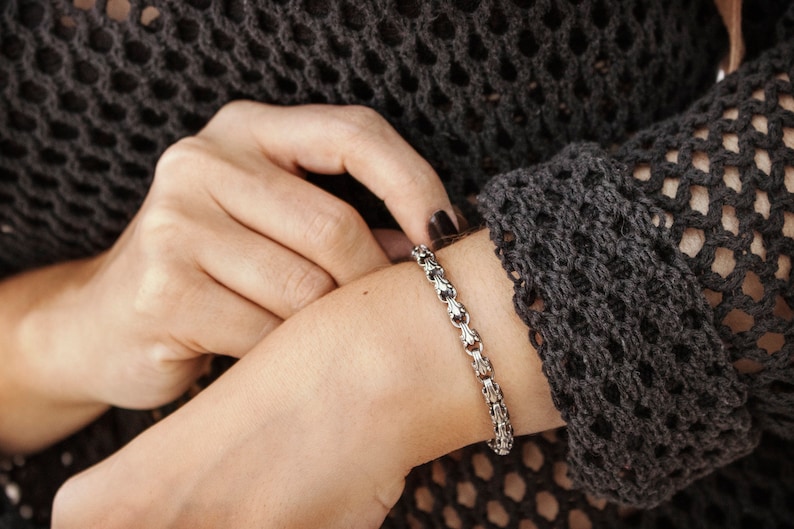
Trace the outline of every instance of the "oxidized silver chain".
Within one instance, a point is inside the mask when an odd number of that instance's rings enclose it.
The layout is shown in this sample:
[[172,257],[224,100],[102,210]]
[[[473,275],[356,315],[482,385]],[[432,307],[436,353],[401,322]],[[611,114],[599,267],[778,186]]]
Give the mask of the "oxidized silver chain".
[[490,359],[483,355],[483,344],[477,331],[469,326],[470,317],[464,305],[456,299],[457,290],[445,276],[444,268],[439,265],[433,252],[423,245],[413,248],[412,256],[424,271],[429,282],[433,284],[439,300],[447,305],[447,311],[452,324],[461,331],[460,338],[465,351],[472,359],[472,365],[475,375],[482,385],[482,392],[489,410],[494,429],[494,438],[488,442],[488,446],[498,455],[508,455],[513,445],[513,431],[500,386],[493,380],[494,372]]

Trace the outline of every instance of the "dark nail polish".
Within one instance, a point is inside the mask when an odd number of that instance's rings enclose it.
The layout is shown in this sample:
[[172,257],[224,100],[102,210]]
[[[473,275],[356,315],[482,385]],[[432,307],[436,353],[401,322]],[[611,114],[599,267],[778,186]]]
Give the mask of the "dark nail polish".
[[458,234],[457,229],[446,212],[441,209],[432,215],[428,224],[428,232],[432,242],[433,248],[437,250],[445,245],[450,239]]

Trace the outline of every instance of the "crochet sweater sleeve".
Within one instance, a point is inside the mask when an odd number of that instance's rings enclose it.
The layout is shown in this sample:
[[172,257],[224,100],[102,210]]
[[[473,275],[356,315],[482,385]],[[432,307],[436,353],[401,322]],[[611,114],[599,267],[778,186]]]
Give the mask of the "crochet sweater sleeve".
[[576,484],[596,494],[635,505],[654,506],[699,477],[752,451],[763,429],[794,438],[794,411],[789,390],[794,379],[787,333],[791,318],[790,256],[794,247],[794,204],[788,189],[794,189],[794,137],[791,88],[792,43],[788,43],[740,69],[684,114],[639,134],[612,157],[593,144],[571,145],[546,164],[501,175],[490,182],[480,196],[480,206],[506,271],[514,282],[514,303],[542,360],[555,402],[568,426],[570,474]]

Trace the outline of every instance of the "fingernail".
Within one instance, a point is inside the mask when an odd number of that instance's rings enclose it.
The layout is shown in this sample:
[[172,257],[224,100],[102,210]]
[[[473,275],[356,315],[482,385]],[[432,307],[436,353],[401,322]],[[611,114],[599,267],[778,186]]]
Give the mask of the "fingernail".
[[444,246],[450,239],[458,234],[458,231],[448,214],[444,210],[439,210],[432,215],[428,224],[428,232],[432,242],[433,248],[436,250]]

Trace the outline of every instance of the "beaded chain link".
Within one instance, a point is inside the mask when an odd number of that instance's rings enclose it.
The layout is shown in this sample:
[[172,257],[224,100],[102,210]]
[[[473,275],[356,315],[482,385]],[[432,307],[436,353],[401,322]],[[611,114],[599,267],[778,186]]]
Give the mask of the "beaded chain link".
[[445,276],[444,269],[438,264],[435,254],[424,245],[420,245],[413,248],[412,256],[424,271],[427,278],[433,285],[439,300],[447,305],[447,311],[452,325],[461,331],[460,337],[464,350],[472,359],[472,365],[475,375],[482,385],[482,392],[489,410],[494,429],[494,438],[488,442],[488,446],[498,455],[507,455],[514,445],[513,430],[500,386],[493,380],[494,370],[489,358],[483,355],[483,343],[477,331],[469,326],[470,316],[464,305],[456,299],[457,290]]

